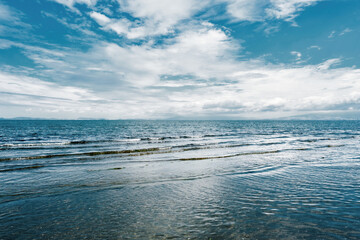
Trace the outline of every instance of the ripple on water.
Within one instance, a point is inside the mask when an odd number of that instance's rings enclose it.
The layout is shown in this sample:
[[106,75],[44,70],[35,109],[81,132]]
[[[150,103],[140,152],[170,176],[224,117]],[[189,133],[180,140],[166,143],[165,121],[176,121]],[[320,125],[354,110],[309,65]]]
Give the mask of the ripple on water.
[[8,123],[2,125],[2,137],[0,144],[0,181],[5,184],[5,188],[0,188],[0,226],[0,239],[19,239],[23,236],[47,239],[78,239],[85,238],[108,239],[147,239],[151,238],[216,239],[360,239],[360,189],[358,146],[358,122],[230,121],[133,121],[43,122],[39,123],[26,121],[19,125]]

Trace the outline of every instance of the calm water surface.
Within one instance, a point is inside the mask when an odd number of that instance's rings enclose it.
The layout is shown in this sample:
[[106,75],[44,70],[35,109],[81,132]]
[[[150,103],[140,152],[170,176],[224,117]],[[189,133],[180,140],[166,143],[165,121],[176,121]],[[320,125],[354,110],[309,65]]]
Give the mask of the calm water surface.
[[0,239],[215,239],[360,239],[360,121],[0,121]]

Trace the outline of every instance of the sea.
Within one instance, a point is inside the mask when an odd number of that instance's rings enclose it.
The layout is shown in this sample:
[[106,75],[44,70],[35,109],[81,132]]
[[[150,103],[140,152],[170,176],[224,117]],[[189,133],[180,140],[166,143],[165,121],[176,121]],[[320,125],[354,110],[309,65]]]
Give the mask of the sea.
[[0,125],[0,239],[209,239],[360,239],[360,121],[229,121],[87,120],[1,120]]

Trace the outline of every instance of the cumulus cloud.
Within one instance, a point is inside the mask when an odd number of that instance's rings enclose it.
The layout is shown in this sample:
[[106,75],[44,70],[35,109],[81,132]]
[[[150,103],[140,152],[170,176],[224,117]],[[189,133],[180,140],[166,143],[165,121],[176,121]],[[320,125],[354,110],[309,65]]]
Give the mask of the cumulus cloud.
[[[97,49],[98,52],[103,52],[110,61],[114,68],[118,69],[123,73],[126,80],[143,86],[156,83],[162,75],[191,75],[197,78],[202,78],[207,79],[211,77],[220,77],[229,67],[228,62],[231,61],[226,59],[237,46],[229,40],[228,36],[221,29],[205,28],[186,31],[174,39],[167,45],[159,47],[150,47],[145,45],[141,46],[121,47],[115,44],[107,44],[102,47]],[[223,59],[222,63],[219,59]]]
[[[33,61],[36,67],[27,69],[21,74],[19,69],[0,67],[0,87],[2,96],[0,110],[6,106],[8,114],[34,113],[37,117],[51,112],[53,116],[68,118],[86,117],[123,118],[166,118],[170,117],[213,118],[213,116],[234,118],[249,117],[253,118],[276,117],[316,111],[360,110],[360,70],[355,68],[337,68],[342,59],[337,58],[329,59],[319,64],[297,66],[282,64],[271,64],[259,59],[239,59],[243,47],[232,36],[230,31],[199,18],[191,18],[207,7],[218,3],[225,4],[225,9],[231,17],[240,21],[263,21],[270,19],[292,20],[306,7],[319,2],[315,0],[226,0],[204,1],[195,0],[175,1],[155,0],[151,1],[139,0],[118,0],[119,10],[103,11],[96,7],[99,2],[88,0],[55,0],[68,7],[75,9],[76,4],[84,4],[91,8],[83,18],[94,21],[105,31],[110,31],[130,39],[142,39],[163,34],[166,38],[152,38],[137,42],[125,41],[103,37],[102,41],[90,42],[87,48],[80,50],[54,46],[38,47],[7,40],[0,40],[0,48],[5,49],[14,46],[20,49],[24,55]],[[290,51],[297,61],[301,60],[302,54],[298,51]]]
[[[317,65],[310,65],[299,68],[293,68],[289,67],[285,68],[278,66],[263,66],[259,65],[258,68],[250,71],[241,71],[234,75],[239,79],[238,83],[233,85],[234,89],[239,88],[244,90],[236,94],[235,91],[211,100],[203,105],[204,110],[216,113],[238,114],[243,113],[264,116],[264,112],[269,112],[279,114],[279,112],[296,113],[305,111],[334,110],[346,110],[350,108],[360,109],[360,85],[356,83],[356,78],[360,76],[360,71],[357,69],[350,69],[346,68],[330,69],[326,67],[330,62],[334,62],[339,60],[328,60],[327,62]],[[243,75],[250,76],[261,72],[260,78],[244,78]]]
[[[44,68],[43,74],[52,79],[62,80],[63,84],[52,84],[36,79],[24,77],[24,81],[2,73],[3,84],[1,88],[13,93],[11,103],[15,104],[28,97],[19,94],[28,94],[45,97],[54,97],[60,99],[28,101],[36,103],[35,109],[55,109],[46,102],[50,102],[55,106],[68,106],[60,111],[67,116],[77,116],[80,108],[83,116],[94,117],[98,114],[110,118],[159,118],[176,117],[211,118],[217,116],[232,118],[248,117],[255,118],[287,116],[302,113],[321,111],[355,110],[360,109],[360,85],[357,80],[360,76],[360,70],[353,68],[333,68],[341,59],[330,59],[320,64],[297,67],[269,64],[259,60],[238,61],[233,50],[240,48],[224,31],[205,24],[205,26],[185,31],[164,45],[155,47],[147,44],[126,46],[105,42],[98,44],[84,53],[63,51],[46,52],[39,49],[28,49],[30,57]],[[67,83],[77,87],[67,88]],[[104,109],[110,109],[105,114]]]
[[[95,85],[98,84],[97,79],[108,80],[110,85],[127,84],[131,84],[135,86],[152,86],[160,81],[165,76],[188,75],[192,77],[203,81],[213,78],[223,77],[228,73],[230,69],[235,67],[233,56],[234,52],[241,47],[229,37],[223,30],[205,24],[198,28],[185,31],[176,37],[168,40],[165,44],[156,46],[150,44],[123,46],[114,43],[104,42],[96,43],[87,53],[65,51],[60,55],[61,51],[45,52],[41,49],[35,49],[28,46],[22,46],[26,51],[27,56],[44,68],[51,70],[52,77],[56,79],[64,79],[64,72],[69,77],[71,74],[73,79],[77,79],[82,83],[84,78],[89,86],[93,80]],[[58,53],[55,56],[53,52]]]
[[[112,43],[105,42],[95,45],[86,53],[68,51],[67,49],[49,50],[19,44],[15,45],[24,49],[25,54],[41,67],[37,72],[39,78],[46,78],[55,79],[59,82],[90,91],[97,92],[97,96],[106,100],[108,108],[115,109],[123,109],[124,113],[114,109],[110,118],[118,117],[165,117],[187,108],[184,104],[177,105],[178,100],[188,104],[178,93],[183,89],[187,90],[214,85],[213,80],[219,78],[218,84],[225,80],[220,79],[229,72],[231,68],[234,68],[232,54],[239,46],[235,43],[220,29],[215,28],[210,24],[204,23],[198,28],[185,31],[174,39],[170,39],[165,45],[154,47],[146,44],[142,45],[122,46]],[[23,87],[19,88],[17,94],[28,94],[25,89],[32,88],[25,83]],[[130,116],[128,109],[133,109]],[[168,96],[172,90],[175,94]],[[96,104],[97,108],[101,109],[100,105]],[[197,106],[194,111],[202,107]]]

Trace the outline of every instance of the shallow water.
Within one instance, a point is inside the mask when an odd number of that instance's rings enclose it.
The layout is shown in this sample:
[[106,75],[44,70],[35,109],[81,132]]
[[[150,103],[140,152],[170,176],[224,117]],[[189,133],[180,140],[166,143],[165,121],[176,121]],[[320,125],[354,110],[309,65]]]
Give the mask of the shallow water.
[[0,121],[0,239],[177,239],[360,239],[360,157],[359,153],[360,121]]

